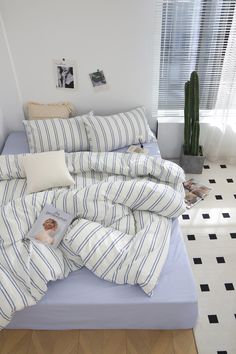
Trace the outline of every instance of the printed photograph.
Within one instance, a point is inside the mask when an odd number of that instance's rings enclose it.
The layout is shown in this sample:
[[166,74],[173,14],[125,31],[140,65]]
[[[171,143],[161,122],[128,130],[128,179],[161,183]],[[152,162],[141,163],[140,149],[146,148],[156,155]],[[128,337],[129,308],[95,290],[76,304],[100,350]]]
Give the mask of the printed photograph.
[[56,88],[67,89],[75,89],[77,85],[76,80],[76,73],[75,64],[72,62],[68,62],[64,61],[60,62],[58,61],[54,61],[54,71],[56,84]]
[[103,70],[96,70],[98,71],[89,74],[93,87],[102,86],[107,84]]
[[184,188],[189,191],[193,193],[198,196],[198,197],[203,198],[208,195],[211,190],[212,189],[200,183],[192,178],[193,179],[187,180],[189,181],[184,182]]
[[66,231],[70,224],[73,219],[73,216],[62,211],[56,208],[51,205],[46,204],[41,212],[27,235],[27,238],[33,239],[38,242],[43,244],[46,246],[50,246],[56,248],[59,244],[64,236]]
[[55,239],[57,232],[58,230],[59,232],[59,226],[58,221],[52,218],[48,218],[43,222],[41,226],[41,230],[36,234],[34,238],[38,241],[44,243],[42,244],[52,245],[55,243]]
[[190,208],[196,204],[200,201],[202,200],[202,198],[191,192],[186,192],[185,195],[185,199],[186,207],[189,208]]

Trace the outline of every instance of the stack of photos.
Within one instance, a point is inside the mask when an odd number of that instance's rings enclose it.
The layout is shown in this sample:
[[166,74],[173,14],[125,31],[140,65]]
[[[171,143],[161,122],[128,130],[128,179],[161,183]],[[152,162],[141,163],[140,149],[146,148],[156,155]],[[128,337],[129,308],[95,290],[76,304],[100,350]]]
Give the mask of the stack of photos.
[[183,183],[185,191],[185,199],[186,207],[189,208],[190,208],[195,205],[200,201],[203,200],[210,192],[211,190],[212,189],[200,183],[193,178],[192,178]]

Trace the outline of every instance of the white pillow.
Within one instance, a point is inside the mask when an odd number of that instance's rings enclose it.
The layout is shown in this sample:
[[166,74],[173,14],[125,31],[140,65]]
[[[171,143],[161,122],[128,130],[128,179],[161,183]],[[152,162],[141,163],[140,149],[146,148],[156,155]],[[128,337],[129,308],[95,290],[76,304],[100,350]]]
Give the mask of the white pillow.
[[129,111],[108,116],[97,116],[90,113],[88,116],[84,117],[84,121],[89,141],[91,151],[110,151],[134,144],[138,144],[141,137],[142,142],[156,141],[156,140],[149,127],[146,119],[144,106]]
[[73,185],[75,182],[70,174],[65,161],[65,155],[64,151],[55,151],[51,152],[46,152],[35,154],[29,154],[22,157],[22,165],[25,171],[26,176],[27,180],[27,193],[32,193],[41,191],[46,190],[50,188],[57,187],[64,187]]
[[31,153],[50,151],[64,150],[66,152],[85,151],[89,151],[89,142],[87,136],[83,119],[87,115],[66,119],[61,119],[53,118],[55,119],[33,120],[24,120],[23,122],[27,136],[29,147]]

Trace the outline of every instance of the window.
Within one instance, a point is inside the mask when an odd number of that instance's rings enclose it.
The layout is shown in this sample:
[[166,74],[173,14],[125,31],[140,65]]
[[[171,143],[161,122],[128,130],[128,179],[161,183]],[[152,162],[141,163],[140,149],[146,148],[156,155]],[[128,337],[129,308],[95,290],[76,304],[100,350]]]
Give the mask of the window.
[[205,111],[214,109],[217,97],[221,76],[229,35],[232,25],[235,8],[236,0],[157,0],[158,5],[161,10],[161,41],[159,80],[159,82],[154,83],[154,95],[158,103],[158,107],[153,102],[153,115],[164,111],[173,112],[179,110],[183,110],[184,104],[184,83],[189,79],[190,73],[194,70],[198,71],[200,82],[200,109]]

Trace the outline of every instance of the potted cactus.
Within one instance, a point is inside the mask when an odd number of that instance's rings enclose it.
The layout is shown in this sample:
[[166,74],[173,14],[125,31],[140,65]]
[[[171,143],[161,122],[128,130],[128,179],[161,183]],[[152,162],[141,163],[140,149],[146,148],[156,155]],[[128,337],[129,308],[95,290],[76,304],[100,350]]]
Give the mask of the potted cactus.
[[194,173],[198,174],[202,173],[203,166],[205,158],[203,155],[202,146],[199,145],[200,126],[199,121],[199,83],[197,71],[193,71],[191,74],[190,80],[185,83],[185,95],[184,118],[184,144],[181,151],[180,164],[186,173]]

